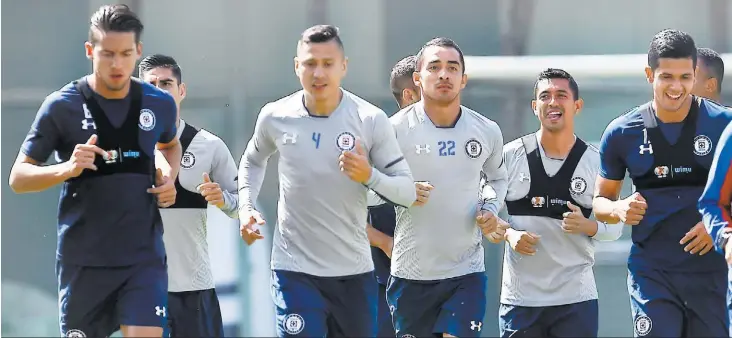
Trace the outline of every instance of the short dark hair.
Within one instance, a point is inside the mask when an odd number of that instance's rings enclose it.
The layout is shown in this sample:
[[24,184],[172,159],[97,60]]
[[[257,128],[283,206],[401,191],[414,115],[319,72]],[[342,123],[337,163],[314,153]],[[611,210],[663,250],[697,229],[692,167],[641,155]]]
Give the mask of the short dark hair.
[[717,79],[718,86],[717,87],[717,92],[721,93],[723,79],[724,77],[724,62],[720,55],[715,51],[709,48],[698,48],[697,52],[699,57],[703,62],[706,70],[710,76]]
[[135,41],[139,42],[144,28],[143,24],[137,15],[127,5],[121,4],[115,5],[106,5],[102,6],[91,16],[88,40],[92,44],[97,43],[95,31],[110,32],[133,32],[135,35]]
[[579,88],[577,83],[573,77],[569,73],[562,69],[553,68],[549,68],[539,73],[535,82],[534,89],[534,97],[536,97],[538,89],[538,85],[540,81],[554,79],[564,79],[568,80],[570,89],[572,91],[573,99],[578,101],[579,97]]
[[438,37],[431,40],[424,44],[417,54],[417,68],[420,68],[422,64],[424,51],[429,47],[435,46],[439,47],[452,48],[458,52],[460,60],[459,60],[462,67],[462,72],[465,73],[465,68],[464,55],[462,51],[458,45],[451,39],[444,37]]
[[648,51],[648,66],[654,70],[659,66],[660,59],[664,58],[681,59],[690,58],[693,62],[693,66],[696,67],[697,61],[697,49],[694,41],[690,34],[679,30],[671,29],[665,29],[656,34],[651,41]]
[[410,55],[397,62],[393,68],[390,75],[390,88],[396,100],[401,104],[402,96],[402,91],[407,88],[415,87],[413,80],[413,74],[416,70],[417,58],[415,55]]
[[319,43],[323,43],[331,41],[335,41],[340,48],[344,51],[344,46],[342,41],[339,35],[339,28],[335,26],[331,25],[316,25],[307,29],[301,34],[301,38],[298,42],[298,47],[302,44]]
[[182,83],[182,72],[180,67],[177,62],[173,57],[165,55],[159,54],[155,54],[146,57],[141,61],[138,68],[140,76],[145,72],[147,72],[155,68],[166,68],[171,70],[179,85]]

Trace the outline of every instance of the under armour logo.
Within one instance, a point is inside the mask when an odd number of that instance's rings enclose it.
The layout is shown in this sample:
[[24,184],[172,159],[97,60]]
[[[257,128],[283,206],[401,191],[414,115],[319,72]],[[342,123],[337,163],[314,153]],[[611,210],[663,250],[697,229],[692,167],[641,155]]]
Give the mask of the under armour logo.
[[482,322],[471,321],[471,330],[474,331],[478,331],[480,332],[482,328]]
[[288,143],[292,144],[296,143],[297,134],[293,133],[294,134],[284,133],[283,134],[282,140],[283,144],[288,144]]
[[639,147],[639,154],[643,154],[647,152],[650,154],[653,154],[653,151],[652,144],[648,143],[647,146],[641,145]]
[[156,315],[165,318],[166,316],[166,308],[164,307],[157,306],[155,307]]
[[415,145],[417,155],[418,154],[422,154],[422,152],[427,153],[427,154],[430,153],[430,146],[428,145]]
[[93,129],[97,129],[94,120],[90,119],[84,119],[80,122],[82,123],[82,128],[83,130],[87,130],[91,128]]

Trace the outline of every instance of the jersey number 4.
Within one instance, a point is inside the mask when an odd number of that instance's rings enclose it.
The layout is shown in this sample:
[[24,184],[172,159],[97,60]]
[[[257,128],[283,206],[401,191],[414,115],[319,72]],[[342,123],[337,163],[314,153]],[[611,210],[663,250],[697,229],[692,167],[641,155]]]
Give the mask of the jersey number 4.
[[455,142],[451,140],[447,140],[449,141],[438,141],[438,148],[439,146],[438,152],[439,156],[454,156],[455,154]]

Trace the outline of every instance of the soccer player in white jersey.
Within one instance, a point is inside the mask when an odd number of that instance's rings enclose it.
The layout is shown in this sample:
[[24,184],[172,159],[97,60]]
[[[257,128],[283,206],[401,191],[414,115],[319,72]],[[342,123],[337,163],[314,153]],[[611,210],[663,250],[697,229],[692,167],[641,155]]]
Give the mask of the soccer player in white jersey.
[[410,205],[417,199],[412,178],[385,112],[339,86],[346,73],[347,61],[337,27],[319,24],[304,31],[297,45],[295,71],[301,82],[302,90],[264,106],[259,114],[252,139],[248,143],[239,168],[239,180],[241,235],[249,244],[263,236],[255,226],[263,224],[262,216],[254,208],[264,176],[267,162],[272,154],[279,152],[279,183],[278,228],[274,233],[272,256],[272,296],[276,307],[277,329],[279,337],[299,336],[310,337],[336,336],[357,337],[374,337],[376,332],[377,296],[378,290],[366,227],[367,221],[367,191],[371,189],[397,205]]
[[[486,307],[485,293],[486,283],[483,246],[481,233],[488,235],[496,231],[498,220],[496,215],[500,209],[506,192],[506,172],[502,157],[503,136],[498,124],[460,104],[460,93],[467,83],[462,52],[456,43],[447,38],[435,38],[424,45],[417,55],[417,68],[413,80],[421,88],[421,100],[395,114],[391,119],[400,146],[417,182],[418,198],[414,205],[397,207],[397,218],[392,255],[391,276],[387,290],[387,300],[392,311],[393,322],[397,337],[425,337],[437,334],[443,336],[476,337],[481,333]],[[492,199],[477,207],[481,175],[485,175],[495,193]]]
[[180,117],[180,105],[186,95],[186,85],[182,81],[182,70],[173,57],[158,54],[145,57],[139,64],[139,74],[143,80],[171,94],[178,108],[177,123],[177,133],[183,149],[180,172],[176,180],[177,197],[175,204],[166,209],[160,209],[165,229],[164,239],[167,255],[169,281],[168,286],[169,329],[171,337],[224,337],[222,319],[208,252],[207,233],[207,205],[214,205],[232,218],[238,218],[237,166],[226,144],[216,135],[187,123]]
[[[378,196],[370,193],[369,196],[374,196],[375,205],[369,205],[369,223],[367,227],[367,233],[372,247],[371,251],[375,269],[375,275],[379,286],[377,327],[378,325],[377,337],[389,337],[395,334],[389,307],[386,301],[386,290],[390,273],[391,259],[391,254],[393,246],[393,238],[396,221],[395,209],[393,205],[379,201]],[[392,69],[390,76],[390,87],[399,108],[402,109],[420,100],[420,89],[414,84],[413,75],[416,69],[416,55],[411,55],[398,61]]]
[[593,272],[595,243],[599,240],[617,240],[622,234],[622,224],[610,225],[591,220],[593,189],[600,159],[598,150],[577,137],[574,132],[574,119],[583,107],[578,85],[572,76],[564,70],[550,68],[540,73],[535,81],[532,108],[540,123],[538,131],[509,142],[504,148],[503,154],[509,176],[506,203],[511,228],[507,229],[505,239],[508,244],[504,256],[499,325],[501,337],[598,337],[598,295]]

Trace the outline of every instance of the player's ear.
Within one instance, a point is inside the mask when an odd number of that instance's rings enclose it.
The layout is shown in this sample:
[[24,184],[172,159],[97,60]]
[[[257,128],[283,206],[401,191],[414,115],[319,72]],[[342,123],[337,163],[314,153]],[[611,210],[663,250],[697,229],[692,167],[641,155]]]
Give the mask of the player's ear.
[[463,73],[461,80],[461,90],[465,88],[467,84],[468,80],[468,78],[467,74]]
[[348,57],[344,56],[343,58],[342,67],[343,76],[345,76],[347,74],[348,68],[348,61],[349,61]]
[[297,56],[293,58],[294,68],[295,74],[299,76],[299,75],[298,71],[300,66]]
[[538,116],[537,107],[537,101],[535,100],[531,100],[531,108],[533,113]]
[[137,42],[136,46],[137,58],[139,60],[141,58],[143,49],[143,43],[141,42]]
[[705,89],[710,92],[716,92],[718,87],[718,79],[713,77],[708,79],[705,82]]
[[648,84],[649,83],[653,83],[654,78],[653,74],[653,70],[649,66],[645,67],[645,72]]
[[413,82],[415,86],[420,87],[421,81],[421,77],[419,72],[418,71],[414,71],[412,75]]
[[178,87],[179,95],[181,97],[181,101],[183,99],[185,99],[187,92],[187,88],[185,83],[181,83]]
[[87,59],[92,60],[93,58],[93,46],[91,42],[87,41],[84,45],[85,49],[85,54],[87,58]]
[[577,115],[580,113],[584,106],[584,100],[581,98],[579,98],[574,102],[575,106],[575,115]]

